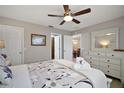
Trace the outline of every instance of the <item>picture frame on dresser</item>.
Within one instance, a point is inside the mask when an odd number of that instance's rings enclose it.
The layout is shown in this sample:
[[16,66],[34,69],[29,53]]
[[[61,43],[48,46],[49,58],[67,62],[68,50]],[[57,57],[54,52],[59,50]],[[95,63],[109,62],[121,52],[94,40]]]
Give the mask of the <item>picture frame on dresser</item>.
[[36,34],[31,34],[31,46],[46,46],[46,35]]

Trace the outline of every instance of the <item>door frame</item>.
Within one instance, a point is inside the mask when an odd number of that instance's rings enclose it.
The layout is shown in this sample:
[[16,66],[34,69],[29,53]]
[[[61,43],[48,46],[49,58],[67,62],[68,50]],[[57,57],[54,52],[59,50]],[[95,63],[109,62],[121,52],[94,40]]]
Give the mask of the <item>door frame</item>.
[[[60,37],[60,41],[59,39],[60,43],[59,41],[60,46],[59,50],[60,48],[59,52],[60,50],[59,54],[60,58],[58,59],[62,59],[62,34],[58,33],[51,33],[50,36],[50,59],[52,59],[52,35],[59,35]],[[55,44],[55,43],[54,42],[54,44]],[[55,51],[55,50],[54,49],[54,51]]]
[[21,45],[22,51],[22,55],[21,58],[22,56],[21,60],[22,64],[26,63],[24,61],[24,54],[25,50],[24,43],[24,28],[22,28],[23,30],[21,32],[22,40],[21,41],[22,45],[21,43],[22,47]]
[[72,41],[74,37],[79,37],[80,39],[80,43],[79,41],[80,45],[80,55],[81,57],[82,45],[82,41],[81,43],[82,35],[83,34],[76,34],[72,36],[72,38],[73,36]]

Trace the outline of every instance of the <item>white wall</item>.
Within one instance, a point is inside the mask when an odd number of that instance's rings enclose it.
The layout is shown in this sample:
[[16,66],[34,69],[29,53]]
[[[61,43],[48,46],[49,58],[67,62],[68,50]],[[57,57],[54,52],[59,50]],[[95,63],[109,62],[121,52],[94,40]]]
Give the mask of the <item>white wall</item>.
[[[25,54],[24,52],[25,56],[24,59],[25,63],[28,63],[40,60],[49,60],[51,57],[51,52],[50,48],[51,48],[50,44],[51,40],[50,42],[50,36],[51,32],[64,34],[69,35],[74,34],[76,32],[78,34],[82,33],[80,34],[84,35],[84,38],[81,39],[82,41],[81,47],[84,47],[86,49],[91,49],[90,44],[91,43],[90,38],[90,32],[95,31],[101,30],[109,28],[118,27],[120,28],[119,39],[119,47],[123,49],[124,49],[124,42],[123,44],[124,36],[124,17],[123,17],[113,20],[106,22],[101,23],[99,24],[84,28],[85,29],[81,29],[72,33],[71,33],[61,30],[47,27],[36,24],[20,21],[12,19],[1,17],[0,18],[0,24],[16,26],[23,27],[24,29],[24,38]],[[33,46],[31,46],[31,41],[30,34],[33,33],[43,34],[47,36],[47,42],[46,46],[37,47]],[[64,43],[63,40],[62,42]]]
[[73,49],[76,49],[80,48],[80,41],[78,39],[77,44],[74,44],[73,42]]
[[[51,37],[50,39],[51,32],[59,33],[64,35],[65,34],[70,35],[71,33],[63,31],[63,30],[56,29],[43,26],[36,24],[25,22],[12,19],[1,17],[0,18],[0,24],[15,26],[22,27],[24,28],[24,45],[25,49],[24,56],[25,54],[24,58],[24,62],[27,63],[29,63],[41,60],[47,60],[51,59],[51,39],[50,41]],[[31,46],[31,33],[40,34],[46,35],[47,36],[46,40],[47,39],[46,41],[46,43],[47,41],[46,46]]]
[[85,50],[89,50],[91,45],[91,41],[90,38],[91,40],[90,33],[83,33],[85,34],[81,34],[81,48],[84,48]]
[[81,29],[79,30],[74,32],[71,34],[75,34],[75,33],[76,32],[76,34],[83,34],[82,35],[81,43],[81,47],[82,47],[88,50],[91,49],[91,36],[90,32],[104,30],[105,29],[119,27],[120,31],[119,36],[119,47],[120,49],[124,49],[124,17],[121,17],[119,18],[105,22],[95,25],[87,27],[83,29]]
[[124,49],[124,22],[123,24],[122,22],[123,26],[123,27],[120,28],[120,33],[119,34],[120,40],[119,44],[121,49]]

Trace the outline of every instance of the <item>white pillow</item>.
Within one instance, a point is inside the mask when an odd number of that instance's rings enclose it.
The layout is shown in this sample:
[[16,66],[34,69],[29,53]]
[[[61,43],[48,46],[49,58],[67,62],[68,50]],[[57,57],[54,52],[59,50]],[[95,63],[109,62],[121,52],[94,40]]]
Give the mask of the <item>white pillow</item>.
[[9,85],[11,83],[12,77],[12,71],[6,66],[0,66],[0,83],[5,85]]

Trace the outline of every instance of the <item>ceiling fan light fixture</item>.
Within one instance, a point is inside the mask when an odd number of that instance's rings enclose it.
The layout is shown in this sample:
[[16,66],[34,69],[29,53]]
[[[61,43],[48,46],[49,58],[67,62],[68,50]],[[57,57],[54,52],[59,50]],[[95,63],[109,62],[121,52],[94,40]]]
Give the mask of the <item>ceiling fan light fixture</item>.
[[73,17],[69,15],[68,15],[64,17],[64,20],[67,21],[72,21]]

